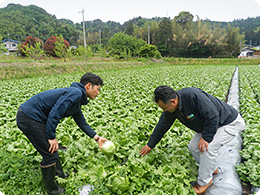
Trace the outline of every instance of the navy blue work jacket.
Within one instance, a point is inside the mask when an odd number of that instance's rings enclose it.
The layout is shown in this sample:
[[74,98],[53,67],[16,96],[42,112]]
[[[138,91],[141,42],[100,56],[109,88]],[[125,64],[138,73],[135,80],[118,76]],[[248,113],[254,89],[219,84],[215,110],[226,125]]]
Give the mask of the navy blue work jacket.
[[66,88],[62,88],[45,91],[35,95],[28,100],[19,107],[27,116],[33,120],[46,124],[46,134],[48,139],[55,139],[55,131],[57,126],[61,119],[65,117],[72,116],[77,124],[89,137],[93,138],[96,134],[94,130],[87,124],[81,110],[81,105],[85,105],[89,102],[87,98],[86,92],[83,84],[75,82],[70,85],[70,87]]

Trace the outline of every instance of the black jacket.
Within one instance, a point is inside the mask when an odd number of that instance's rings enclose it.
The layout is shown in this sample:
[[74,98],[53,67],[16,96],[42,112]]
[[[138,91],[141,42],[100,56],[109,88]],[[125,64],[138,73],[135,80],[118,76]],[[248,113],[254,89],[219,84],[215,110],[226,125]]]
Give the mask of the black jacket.
[[226,125],[234,121],[238,115],[238,113],[233,107],[213,96],[208,94],[200,89],[196,88],[183,88],[183,89],[176,91],[179,99],[179,106],[177,110],[173,113],[167,112],[163,112],[152,134],[149,139],[148,146],[152,148],[160,141],[163,136],[170,128],[176,119],[189,128],[199,133],[201,133],[204,140],[210,143],[213,139],[216,132],[219,127]]

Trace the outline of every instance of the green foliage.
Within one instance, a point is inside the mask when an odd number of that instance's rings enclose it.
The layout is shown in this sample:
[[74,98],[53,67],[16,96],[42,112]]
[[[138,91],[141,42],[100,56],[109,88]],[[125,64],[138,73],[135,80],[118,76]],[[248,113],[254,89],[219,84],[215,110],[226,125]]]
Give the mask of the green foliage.
[[[164,66],[154,66],[142,68],[122,69],[110,71],[102,71],[97,73],[106,81],[106,85],[102,87],[102,91],[96,100],[91,102],[81,110],[91,126],[100,135],[114,142],[116,146],[116,150],[113,156],[109,157],[100,150],[96,142],[85,135],[79,128],[71,117],[63,119],[57,128],[56,135],[60,144],[67,147],[67,151],[59,151],[61,160],[65,173],[69,173],[69,177],[65,179],[57,178],[58,183],[66,188],[66,194],[77,194],[80,187],[89,184],[94,186],[93,194],[99,195],[110,194],[120,194],[124,195],[131,194],[169,194],[188,195],[195,194],[189,182],[196,180],[197,167],[189,152],[187,145],[193,134],[190,130],[176,121],[174,125],[164,136],[160,143],[152,150],[148,156],[142,157],[138,153],[146,143],[162,112],[151,99],[155,87],[162,84],[171,86],[176,90],[183,87],[192,86],[199,87],[224,101],[235,66],[209,66],[177,65],[171,66],[167,64]],[[39,194],[45,192],[39,168],[40,156],[26,137],[16,126],[15,116],[19,105],[35,94],[50,89],[69,86],[73,82],[78,80],[83,73],[77,74],[66,74],[35,78],[20,79],[1,81],[0,86],[1,91],[0,96],[0,147],[7,151],[0,152],[0,158],[7,161],[0,161],[0,189],[7,195],[9,190],[13,190],[9,194]],[[10,182],[6,186],[6,181]]]
[[61,34],[59,37],[55,36],[53,36],[47,39],[44,45],[44,50],[46,54],[55,57],[55,56],[60,57],[65,57],[65,55],[67,51],[70,46],[70,45],[67,40],[63,39],[63,37]]
[[71,53],[75,56],[81,56],[85,55],[85,48],[83,46],[79,46],[79,47],[75,49],[76,48],[70,48]]
[[193,20],[193,15],[188,12],[184,11],[182,12],[180,12],[179,15],[174,17],[174,20],[180,24],[181,25],[186,25],[187,23],[191,23]]
[[60,36],[56,38],[56,42],[54,42],[55,46],[53,50],[54,50],[55,56],[62,58],[64,58],[65,61],[66,59],[66,58],[68,51],[69,47],[69,43],[64,39],[63,40],[63,36],[61,34]]
[[233,27],[229,26],[226,28],[222,28],[215,26],[211,26],[209,22],[204,22],[198,19],[195,23],[187,23],[186,25],[182,25],[175,21],[174,20],[172,24],[173,40],[174,40],[172,53],[171,54],[172,56],[185,57],[207,57],[211,56],[215,57],[222,56],[231,56],[235,57],[239,54],[240,42],[243,38],[243,35],[240,35],[237,29]]
[[140,51],[141,47],[145,45],[146,44],[144,40],[128,35],[126,35],[122,33],[117,33],[113,35],[109,41],[109,52],[111,56],[119,56],[119,58],[124,58],[135,57],[139,56]]
[[260,38],[259,40],[260,34],[259,24],[260,22],[260,17],[250,18],[248,17],[247,19],[235,20],[232,22],[228,23],[224,23],[225,26],[229,24],[233,27],[238,27],[240,33],[245,35],[245,40],[247,45],[251,44],[255,46],[256,46],[260,45]]
[[159,24],[158,22],[154,22],[148,23],[147,21],[144,25],[139,28],[136,27],[134,30],[134,36],[139,37],[137,38],[142,38],[144,40],[148,43],[148,32],[149,30],[150,44],[155,45],[157,45],[157,41],[158,42],[156,38],[158,33],[159,33]]
[[43,41],[36,37],[33,37],[29,36],[28,38],[27,36],[25,42],[21,43],[18,48],[19,48],[19,53],[23,56],[25,56],[36,60],[39,59],[40,59],[45,56],[44,50],[42,49],[43,45]]
[[[30,35],[34,37],[38,37],[43,40],[45,40],[49,37],[53,36],[55,34],[62,34],[64,38],[69,38],[73,36],[78,38],[81,31],[77,30],[71,25],[60,22],[62,21],[57,20],[55,16],[49,14],[43,9],[39,7],[33,5],[27,6],[22,6],[18,4],[10,4],[6,7],[0,9],[0,25],[1,23],[0,33],[6,40],[9,34],[10,39],[20,41],[24,41],[27,36]],[[75,39],[71,39],[70,42],[76,44]]]
[[8,51],[7,50],[5,47],[4,43],[2,43],[2,37],[0,34],[0,54],[2,54]]
[[158,51],[156,46],[147,44],[143,46],[142,46],[140,50],[140,56],[142,57],[157,58],[157,59],[161,57],[161,55],[159,51]]
[[38,60],[44,58],[45,54],[43,49],[41,47],[41,43],[39,42],[37,42],[34,47],[32,45],[28,46],[29,45],[19,46],[21,47],[20,49],[25,56],[30,58],[33,59]]
[[165,18],[160,22],[159,27],[159,33],[157,35],[156,40],[157,38],[157,43],[158,49],[162,55],[163,56],[171,56],[171,51],[173,47],[173,38],[172,27],[172,23],[169,19]]
[[226,28],[226,38],[225,43],[226,41],[225,51],[231,56],[237,57],[240,53],[240,46],[241,40],[245,39],[244,38],[244,36],[239,34],[239,28],[231,27],[231,25],[228,25]]
[[108,54],[105,49],[101,48],[103,49],[99,49],[97,53],[98,53],[98,56],[102,58],[102,59],[108,57]]
[[79,46],[79,47],[75,49],[73,48],[70,49],[71,54],[72,52],[73,57],[75,57],[81,59],[90,59],[92,58],[94,54],[92,50],[92,47],[88,46],[86,48],[82,46]]
[[[92,21],[85,21],[86,28],[88,29],[87,40],[87,45],[96,45],[99,41],[99,29],[102,29],[102,47],[108,48],[110,38],[117,33],[124,32],[129,35],[142,39],[148,44],[148,23],[150,28],[150,44],[156,45],[162,56],[183,57],[218,57],[229,56],[237,57],[240,47],[240,43],[245,44],[244,36],[248,45],[251,39],[253,45],[259,45],[259,41],[260,29],[258,24],[260,17],[254,18],[249,18],[246,20],[238,20],[228,23],[223,23],[199,20],[193,22],[193,15],[188,12],[182,11],[175,17],[173,21],[168,18],[153,18],[149,19],[138,17],[128,21],[121,25],[113,21],[103,22],[99,19]],[[72,21],[64,19],[58,20],[53,16],[49,14],[43,9],[36,6],[22,6],[18,4],[10,4],[5,8],[0,9],[0,21],[1,27],[0,32],[4,40],[8,38],[19,41],[24,41],[27,35],[36,36],[45,41],[48,38],[56,34],[62,35],[65,39],[69,41],[71,45],[83,45],[82,30],[82,24],[76,23],[75,25]],[[134,52],[130,49],[121,49],[122,56],[118,53],[113,55],[119,58],[134,56]],[[240,26],[240,30],[235,28]],[[231,28],[227,26],[230,24]]]
[[132,22],[131,21],[128,25],[127,29],[125,30],[125,34],[129,35],[133,35],[134,30],[134,26]]
[[243,148],[240,153],[243,160],[241,164],[237,166],[237,171],[240,176],[241,180],[245,182],[248,182],[254,186],[260,187],[260,169],[259,165],[260,159],[260,148],[259,144],[260,140],[260,129],[259,125],[260,115],[260,82],[258,78],[260,77],[259,67],[255,65],[255,66],[239,66],[240,78],[240,111],[242,115],[246,122],[246,130],[242,133],[243,139]]
[[44,187],[41,175],[41,171],[39,165],[39,163],[29,156],[23,154],[18,150],[17,152],[4,150],[1,146],[0,153],[1,158],[0,165],[1,169],[0,180],[0,186],[1,192],[6,195],[21,194],[31,194],[33,191],[33,194],[44,194]]

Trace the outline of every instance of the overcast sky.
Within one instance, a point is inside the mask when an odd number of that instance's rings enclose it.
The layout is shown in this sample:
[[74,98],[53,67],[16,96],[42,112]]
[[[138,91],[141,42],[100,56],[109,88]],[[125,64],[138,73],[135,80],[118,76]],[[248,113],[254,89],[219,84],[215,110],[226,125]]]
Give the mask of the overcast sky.
[[119,22],[122,24],[129,20],[140,16],[144,18],[161,17],[169,17],[172,19],[182,11],[187,11],[193,14],[194,18],[207,19],[214,21],[224,21],[229,22],[235,19],[246,19],[249,17],[255,17],[260,16],[260,0],[0,0],[0,8],[6,7],[9,3],[13,3],[23,5],[35,5],[44,9],[51,15],[55,15],[57,19],[65,18],[71,20],[75,23],[78,23],[82,21],[82,14],[78,13],[84,8],[84,15],[85,21],[100,19],[104,22],[111,21]]

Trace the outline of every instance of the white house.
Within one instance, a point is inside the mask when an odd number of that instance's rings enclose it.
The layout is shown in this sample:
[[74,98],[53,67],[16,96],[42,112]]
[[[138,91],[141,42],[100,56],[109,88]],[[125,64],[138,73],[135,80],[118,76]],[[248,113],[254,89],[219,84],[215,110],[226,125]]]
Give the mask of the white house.
[[1,42],[4,43],[6,49],[7,48],[9,52],[16,52],[18,48],[17,47],[20,42],[18,41],[13,40],[9,39],[6,39]]
[[259,51],[258,51],[254,49],[247,48],[243,48],[241,51],[240,55],[237,57],[242,59],[247,58],[258,58],[260,57],[259,55]]

